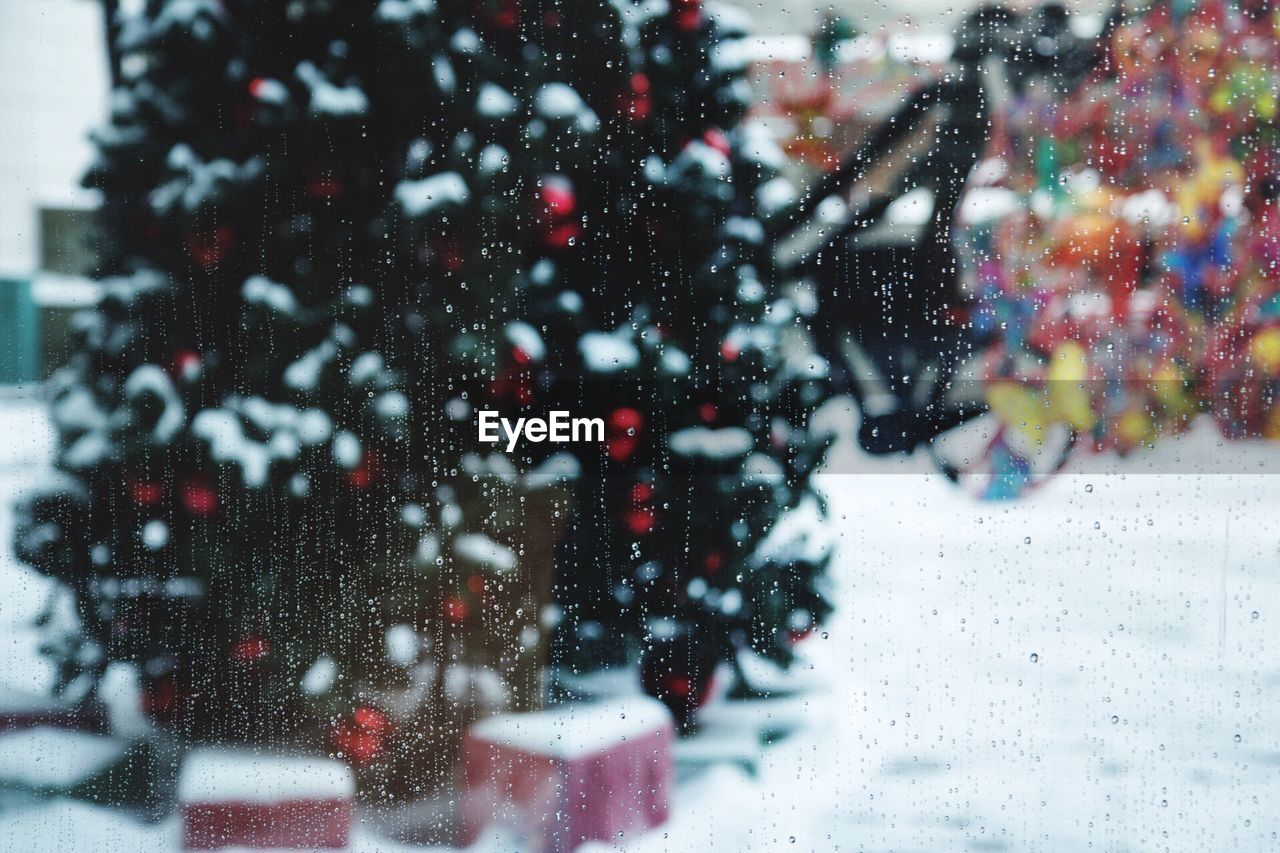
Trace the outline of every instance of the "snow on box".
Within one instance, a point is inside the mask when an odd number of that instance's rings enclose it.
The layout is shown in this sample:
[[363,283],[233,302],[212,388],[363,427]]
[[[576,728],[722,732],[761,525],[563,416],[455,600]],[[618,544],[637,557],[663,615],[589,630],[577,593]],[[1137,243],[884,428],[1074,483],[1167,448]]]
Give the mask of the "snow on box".
[[541,712],[494,716],[476,723],[469,732],[469,738],[490,742],[535,754],[562,759],[572,759],[600,751],[614,744],[648,735],[670,724],[670,713],[660,701],[643,696],[632,696],[625,699],[600,703],[571,703]]
[[124,744],[103,736],[45,726],[0,735],[0,785],[12,785],[41,789],[67,788],[94,776],[119,760],[124,751]]
[[343,763],[327,759],[236,749],[210,747],[193,750],[183,764],[179,781],[178,798],[183,804],[240,802],[268,804],[286,800],[351,799],[355,793],[355,781],[351,770]]

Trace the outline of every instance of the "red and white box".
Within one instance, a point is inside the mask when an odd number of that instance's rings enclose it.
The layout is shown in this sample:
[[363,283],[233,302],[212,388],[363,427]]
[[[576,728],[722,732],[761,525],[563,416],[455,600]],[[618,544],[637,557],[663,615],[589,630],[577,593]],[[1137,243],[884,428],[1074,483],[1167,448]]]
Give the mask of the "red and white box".
[[464,843],[471,844],[489,828],[527,852],[562,853],[589,841],[609,841],[661,825],[668,817],[674,769],[672,746],[677,734],[671,714],[662,703],[649,697],[638,696],[602,703],[568,704],[537,713],[500,715],[483,720],[472,727],[463,742],[461,816]]
[[350,768],[341,762],[326,759],[221,748],[205,748],[192,751],[182,765],[178,792],[182,822],[182,842],[185,849],[214,849],[224,847],[270,848],[341,848],[347,845],[354,814],[355,780]]

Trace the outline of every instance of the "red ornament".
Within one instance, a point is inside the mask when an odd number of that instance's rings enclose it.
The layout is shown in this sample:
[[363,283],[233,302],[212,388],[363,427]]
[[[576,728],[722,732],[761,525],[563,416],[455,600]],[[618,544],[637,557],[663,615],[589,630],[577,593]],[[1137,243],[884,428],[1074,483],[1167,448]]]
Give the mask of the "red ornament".
[[630,78],[627,90],[618,96],[618,112],[629,117],[632,121],[641,122],[650,118],[653,110],[650,79],[643,73],[636,73]]
[[722,569],[725,561],[724,555],[718,551],[711,551],[704,559],[703,565],[706,572],[713,574],[716,573]]
[[638,505],[646,503],[652,497],[653,489],[649,483],[637,483],[632,487],[631,496],[632,502]]
[[370,451],[365,454],[360,464],[347,474],[347,478],[352,487],[362,491],[368,489],[379,477],[382,472],[380,458],[376,452]]
[[721,350],[721,354],[725,361],[731,363],[736,361],[741,356],[741,350],[737,345],[728,340],[722,342]]
[[218,510],[219,504],[217,493],[202,480],[194,478],[183,484],[181,492],[181,501],[184,508],[189,513],[194,516],[203,518],[211,516]]
[[517,0],[478,0],[477,4],[479,15],[497,29],[506,30],[514,29],[519,23],[521,10]]
[[333,177],[317,177],[307,183],[307,192],[310,197],[317,199],[329,199],[339,197],[345,193],[346,185],[341,179]]
[[699,410],[699,416],[703,422],[709,424],[714,423],[718,415],[717,407],[713,404],[708,402],[700,405]]
[[635,536],[643,536],[651,534],[656,526],[656,512],[651,508],[634,508],[627,512],[624,519],[627,529]]
[[690,32],[698,28],[702,22],[702,9],[701,0],[671,0],[670,8],[677,28],[685,32]]
[[384,735],[390,729],[390,721],[386,714],[376,708],[369,706],[360,706],[353,712],[353,719],[356,725],[362,730],[377,735]]
[[465,265],[465,255],[461,239],[453,235],[436,238],[431,244],[431,251],[436,263],[446,271],[457,272],[461,271]]
[[231,651],[232,659],[242,663],[250,663],[264,659],[271,652],[271,642],[261,635],[250,635],[236,642]]
[[137,480],[129,483],[127,489],[132,501],[141,506],[153,506],[159,503],[163,496],[163,485],[157,481]]
[[574,216],[577,208],[576,197],[570,181],[561,177],[553,176],[544,179],[539,189],[539,220],[545,244],[551,249],[566,249],[581,233],[582,225]]
[[186,240],[188,253],[198,266],[207,270],[218,266],[234,248],[237,242],[236,231],[229,225],[220,225],[209,231],[191,235]]
[[458,596],[450,596],[445,599],[443,603],[443,609],[444,615],[447,620],[456,624],[463,622],[469,617],[469,607],[466,601],[462,598]]
[[192,350],[178,350],[173,357],[171,372],[180,379],[190,382],[198,378],[201,372],[203,360],[199,354]]
[[379,735],[364,731],[353,725],[342,725],[333,735],[333,743],[340,754],[357,764],[365,764],[377,758],[382,754],[384,746],[383,738]]
[[623,407],[612,411],[608,421],[609,435],[606,442],[606,451],[611,461],[622,462],[633,456],[639,446],[639,436],[644,424],[644,417],[638,410],[628,407]]
[[731,156],[731,144],[726,134],[718,128],[709,128],[702,136],[703,143],[714,150],[720,153],[727,158]]

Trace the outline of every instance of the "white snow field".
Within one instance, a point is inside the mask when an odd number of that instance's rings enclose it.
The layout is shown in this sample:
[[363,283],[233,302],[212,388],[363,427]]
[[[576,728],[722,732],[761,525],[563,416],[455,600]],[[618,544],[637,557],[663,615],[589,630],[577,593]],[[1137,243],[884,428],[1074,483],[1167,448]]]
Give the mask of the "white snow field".
[[[1208,425],[1118,466],[1115,474],[1066,474],[1017,503],[977,503],[932,473],[925,459],[873,461],[860,458],[845,439],[832,462],[823,480],[840,549],[833,580],[839,609],[822,633],[806,641],[800,680],[817,684],[801,701],[803,727],[769,748],[739,747],[752,760],[717,763],[681,775],[672,820],[659,830],[615,845],[633,851],[716,849],[730,850],[1017,851],[1275,850],[1280,846],[1280,666],[1275,659],[1280,605],[1280,481],[1267,474],[1177,474],[1172,459],[1191,450],[1233,461],[1217,469],[1242,471],[1280,464],[1280,448],[1250,443],[1219,446]],[[48,459],[51,443],[43,413],[33,403],[0,402],[0,684],[36,688],[49,672],[36,658],[29,621],[49,584],[12,561],[8,504]],[[0,849],[132,850],[168,848],[179,839],[176,817],[148,827],[112,810],[67,800],[11,802],[0,797]],[[395,845],[360,825],[353,839],[359,849],[393,849]]]

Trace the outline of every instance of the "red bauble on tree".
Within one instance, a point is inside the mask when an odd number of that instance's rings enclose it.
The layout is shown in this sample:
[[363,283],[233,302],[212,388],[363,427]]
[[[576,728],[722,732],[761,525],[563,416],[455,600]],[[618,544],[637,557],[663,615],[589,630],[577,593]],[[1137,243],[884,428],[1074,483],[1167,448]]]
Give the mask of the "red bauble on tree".
[[670,9],[676,25],[681,31],[690,32],[695,30],[701,25],[703,18],[703,12],[701,0],[672,0]]
[[581,222],[576,219],[577,205],[577,198],[571,183],[567,179],[560,176],[550,176],[543,180],[538,193],[538,221],[545,245],[549,248],[559,250],[567,248],[580,236],[582,228]]
[[632,75],[628,82],[628,88],[618,96],[618,112],[635,122],[643,122],[651,117],[653,110],[653,105],[650,80],[646,74],[639,72]]
[[606,451],[609,459],[615,462],[624,462],[631,458],[637,450],[644,421],[643,415],[636,409],[628,407],[621,407],[611,412],[608,421],[608,434],[606,442]]
[[150,507],[159,503],[163,497],[164,491],[162,483],[154,480],[138,479],[127,482],[126,489],[132,501],[139,506]]
[[217,494],[202,478],[194,477],[184,483],[181,490],[181,501],[184,508],[190,515],[201,518],[206,518],[215,514],[220,506]]
[[227,225],[219,225],[207,231],[191,235],[186,238],[186,246],[189,255],[195,263],[203,269],[208,270],[215,268],[227,257],[236,246],[237,236],[234,229]]
[[709,128],[701,137],[703,143],[714,150],[726,157],[730,157],[732,152],[730,140],[726,134],[718,128]]
[[385,752],[385,739],[391,728],[390,720],[381,710],[368,706],[361,706],[355,710],[350,718],[340,722],[335,726],[332,736],[333,745],[343,757],[357,764],[365,764],[378,758]]
[[234,660],[241,663],[252,663],[264,660],[271,652],[271,642],[266,638],[257,634],[247,636],[237,641],[232,648],[231,655]]
[[368,451],[358,466],[347,474],[347,478],[352,487],[361,491],[367,490],[380,477],[382,469],[381,460],[377,453],[373,451]]

